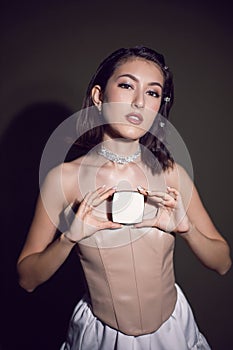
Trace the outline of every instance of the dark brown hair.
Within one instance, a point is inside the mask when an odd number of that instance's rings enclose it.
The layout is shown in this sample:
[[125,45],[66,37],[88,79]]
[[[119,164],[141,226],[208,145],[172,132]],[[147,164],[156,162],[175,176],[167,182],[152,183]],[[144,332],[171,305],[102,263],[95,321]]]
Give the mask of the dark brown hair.
[[77,131],[80,136],[76,143],[80,147],[87,152],[92,148],[102,142],[104,130],[104,119],[101,125],[96,126],[96,118],[97,108],[92,108],[91,114],[88,107],[94,106],[91,95],[92,89],[95,85],[99,85],[104,93],[108,81],[118,66],[130,59],[139,58],[154,62],[160,69],[164,77],[164,83],[160,108],[158,114],[155,119],[153,124],[148,132],[140,138],[140,144],[143,145],[142,150],[142,161],[151,169],[152,173],[160,172],[173,166],[174,161],[169,151],[165,145],[166,120],[168,120],[170,110],[172,106],[174,98],[174,94],[172,73],[165,64],[164,56],[149,48],[141,46],[137,46],[132,48],[122,48],[115,51],[102,61],[93,76],[88,86],[82,107],[83,109],[77,121]]

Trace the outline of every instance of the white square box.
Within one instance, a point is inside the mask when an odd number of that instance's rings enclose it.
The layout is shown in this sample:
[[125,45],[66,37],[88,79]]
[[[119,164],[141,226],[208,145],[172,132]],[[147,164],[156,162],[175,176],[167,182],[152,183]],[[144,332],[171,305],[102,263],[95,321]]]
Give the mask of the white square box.
[[139,223],[142,221],[144,210],[144,195],[136,191],[118,191],[114,193],[112,203],[112,221],[124,224],[132,224]]

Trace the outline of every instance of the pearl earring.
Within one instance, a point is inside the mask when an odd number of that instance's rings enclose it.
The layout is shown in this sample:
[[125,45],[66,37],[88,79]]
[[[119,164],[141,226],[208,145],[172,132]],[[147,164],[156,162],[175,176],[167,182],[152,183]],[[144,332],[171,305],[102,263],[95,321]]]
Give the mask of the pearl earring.
[[162,129],[165,125],[165,123],[161,121],[160,120],[159,124]]
[[165,103],[166,102],[169,102],[170,100],[170,96],[169,98],[168,96],[164,98]]
[[102,108],[102,106],[100,102],[97,107],[98,108],[99,114],[101,114]]

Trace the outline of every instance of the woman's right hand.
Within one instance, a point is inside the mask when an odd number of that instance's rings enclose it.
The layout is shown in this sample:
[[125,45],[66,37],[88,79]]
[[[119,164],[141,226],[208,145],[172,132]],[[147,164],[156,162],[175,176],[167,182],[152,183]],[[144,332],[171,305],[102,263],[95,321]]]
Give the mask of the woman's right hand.
[[[93,215],[93,209],[99,205],[108,198],[113,195],[116,190],[115,188],[105,189],[105,186],[103,186],[92,192],[87,193],[84,198],[80,204],[78,209],[68,230],[65,234],[65,237],[74,242],[78,242],[82,239],[88,237],[92,235],[96,232],[103,229],[110,229],[121,228],[123,225],[107,220],[103,220],[98,217]],[[69,210],[73,210],[72,209],[69,205]],[[66,209],[65,212],[66,215]]]

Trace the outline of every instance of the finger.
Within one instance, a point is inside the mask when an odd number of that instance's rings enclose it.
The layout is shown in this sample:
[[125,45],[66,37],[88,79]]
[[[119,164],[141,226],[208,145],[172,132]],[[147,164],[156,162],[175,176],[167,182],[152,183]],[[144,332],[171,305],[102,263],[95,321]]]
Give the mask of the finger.
[[169,205],[170,201],[174,200],[173,199],[170,195],[169,197],[164,195],[165,196],[160,196],[152,195],[149,197],[151,201],[153,201],[156,205],[160,206],[158,205],[166,205],[164,204],[168,205],[167,204]]
[[98,188],[94,191],[89,192],[84,198],[84,200],[88,205],[92,205],[92,204],[95,199],[96,198],[101,195],[101,192],[102,194],[105,190],[105,187],[107,186],[104,185]]
[[173,193],[176,197],[179,196],[179,191],[178,191],[174,188],[167,186],[167,189],[169,193]]
[[139,192],[146,196],[148,195],[148,190],[142,187],[143,186],[138,186],[137,189]]
[[111,221],[99,221],[99,228],[102,229],[112,229],[119,228],[123,227],[123,225],[119,223],[115,223]]
[[155,218],[151,219],[148,219],[144,220],[140,223],[134,225],[135,228],[150,227],[151,227],[155,226],[157,219]]
[[149,197],[153,199],[153,201],[157,202],[157,205],[162,206],[160,205],[170,208],[168,207],[174,208],[174,207],[176,204],[176,200],[177,198],[175,196],[165,193],[160,192],[157,197],[157,194],[153,196]]
[[[113,194],[116,189],[115,187],[112,188],[107,191],[105,191],[105,185],[103,185],[96,190],[91,192],[89,192],[85,195],[83,200],[80,205],[79,209],[76,215],[82,218],[82,220],[85,216],[87,214],[91,212],[94,206],[96,206],[102,202],[108,197]],[[101,194],[104,192],[104,193],[102,196]]]
[[149,190],[144,188],[140,186],[137,187],[137,188],[139,192],[147,196],[151,197],[158,196],[156,197],[164,198],[167,194],[166,192],[156,191]]
[[148,196],[153,197],[162,198],[164,200],[170,200],[172,198],[167,192],[157,191],[148,191]]
[[109,189],[95,198],[94,199],[92,203],[93,206],[97,206],[99,205],[108,198],[113,195],[113,194],[116,190],[116,187],[113,187]]
[[179,193],[177,189],[173,187],[169,186],[167,186],[167,190],[170,192],[173,192],[176,193],[174,192]]
[[92,210],[91,206],[90,201],[92,194],[92,192],[88,192],[84,197],[81,203],[80,204],[79,208],[76,214],[76,216],[78,216],[82,218],[84,218],[85,215]]

